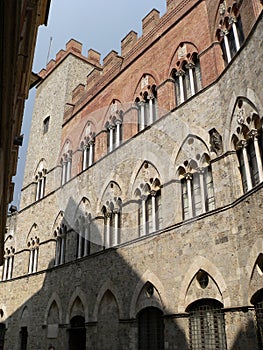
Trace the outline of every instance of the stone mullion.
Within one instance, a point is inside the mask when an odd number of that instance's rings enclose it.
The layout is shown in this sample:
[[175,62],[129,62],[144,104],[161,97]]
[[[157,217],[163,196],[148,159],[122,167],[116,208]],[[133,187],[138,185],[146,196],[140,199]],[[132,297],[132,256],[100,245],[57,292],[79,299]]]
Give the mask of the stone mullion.
[[246,179],[247,183],[247,187],[248,191],[252,189],[252,182],[251,177],[249,164],[247,150],[246,145],[247,147],[247,141],[245,140],[241,140],[242,153],[244,162],[245,172]]
[[60,243],[61,238],[59,237],[57,237],[56,244],[55,260],[55,266],[59,265],[59,261],[60,262],[59,260],[61,247],[61,241]]
[[147,199],[145,195],[144,197],[143,195],[141,204],[142,206],[142,235],[145,236],[147,234],[146,229],[146,199]]
[[151,191],[151,195],[152,207],[152,232],[155,232],[156,230],[156,191]]
[[240,48],[240,44],[237,28],[236,24],[236,20],[234,17],[232,20],[232,25],[234,36],[236,46],[237,52]]
[[89,144],[89,155],[88,162],[88,166],[91,166],[93,164],[93,160],[94,146],[94,141],[90,141]]
[[263,180],[263,175],[262,162],[261,155],[259,147],[258,138],[258,134],[257,130],[252,130],[251,136],[253,139],[254,147],[256,156],[256,160],[259,174],[259,181],[262,182]]
[[224,31],[223,34],[223,38],[226,50],[227,59],[228,63],[231,61],[231,54],[229,45],[228,36],[227,38],[228,31]]
[[87,167],[87,152],[88,154],[87,149],[87,145],[85,145],[83,151],[83,161],[82,170],[85,170]]
[[192,180],[192,174],[188,173],[186,173],[185,176],[187,184],[187,194],[188,200],[189,214],[189,218],[192,218],[193,216],[193,210],[192,193],[192,188],[191,184]]

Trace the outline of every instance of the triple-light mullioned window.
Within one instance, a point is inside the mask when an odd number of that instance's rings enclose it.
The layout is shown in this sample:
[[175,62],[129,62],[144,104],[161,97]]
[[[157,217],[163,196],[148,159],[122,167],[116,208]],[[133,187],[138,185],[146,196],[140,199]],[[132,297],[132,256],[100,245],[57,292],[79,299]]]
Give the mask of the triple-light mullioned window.
[[179,105],[184,102],[192,96],[193,96],[202,88],[202,84],[201,73],[200,62],[197,53],[191,55],[191,60],[188,62],[184,60],[180,68],[173,70],[172,74],[173,80],[174,78],[175,86],[176,104]]
[[104,206],[103,205],[102,211],[104,218],[104,245],[105,249],[119,244],[120,242],[121,219],[121,207],[122,203],[121,198],[116,197],[111,201],[107,201]]
[[226,64],[230,62],[236,53],[240,48],[244,41],[244,36],[241,18],[239,11],[239,7],[238,2],[234,2],[233,7],[226,8],[225,2],[222,2],[219,8],[219,12],[220,18],[219,24],[217,32],[217,37],[221,45],[222,52],[223,54],[223,58]]
[[248,191],[263,181],[263,170],[262,166],[263,158],[263,145],[262,122],[257,112],[250,102],[240,99],[237,104],[235,111],[236,120],[237,126],[233,135],[232,138],[233,145],[236,150],[239,162],[239,166],[244,193]]
[[5,249],[4,259],[3,272],[2,277],[2,281],[8,280],[12,278],[14,262],[14,259],[15,249],[12,247]]
[[29,255],[28,274],[34,273],[37,272],[38,266],[39,247],[39,243],[40,241],[38,237],[33,237],[28,241]]
[[211,167],[210,165],[200,168],[193,166],[195,162],[192,162],[192,166],[191,171],[187,171],[182,168],[180,170],[181,184],[183,220],[189,219],[196,216],[206,212],[214,209],[215,205],[213,183]]

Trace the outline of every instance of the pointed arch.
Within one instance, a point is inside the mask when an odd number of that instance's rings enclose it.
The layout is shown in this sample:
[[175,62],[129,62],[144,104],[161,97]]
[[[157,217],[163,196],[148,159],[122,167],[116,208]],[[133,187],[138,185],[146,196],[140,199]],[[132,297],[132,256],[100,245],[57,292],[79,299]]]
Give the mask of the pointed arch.
[[88,305],[85,293],[79,288],[81,287],[77,287],[71,296],[70,301],[69,299],[68,307],[66,313],[66,324],[69,324],[70,322],[72,309],[74,305],[75,301],[79,299],[83,307],[83,311],[85,319],[85,323],[89,321],[88,306]]
[[181,284],[178,300],[178,312],[185,312],[186,306],[187,308],[186,302],[186,298],[187,292],[190,286],[192,281],[200,269],[206,271],[213,279],[217,285],[220,292],[222,296],[223,300],[224,307],[230,307],[231,303],[230,295],[226,284],[223,276],[219,270],[211,261],[206,258],[202,256],[196,256],[194,260],[185,274]]
[[139,79],[135,88],[133,96],[134,96],[133,100],[135,100],[137,96],[140,99],[144,97],[144,92],[148,92],[147,93],[151,92],[152,87],[157,85],[157,81],[153,74],[154,73],[147,72],[143,73]]
[[29,306],[25,305],[24,306],[20,312],[19,323],[20,323],[20,327],[25,327],[29,326],[31,318],[31,308]]
[[260,269],[257,265],[261,258],[263,254],[263,238],[258,238],[250,251],[249,255],[247,259],[245,268],[248,278],[246,279],[247,283],[247,288],[243,289],[247,292],[244,296],[244,302],[248,303],[248,306],[251,301],[252,296],[256,293],[260,286],[261,285],[262,287],[262,280],[263,276]]
[[184,140],[183,141],[175,156],[174,164],[175,163],[179,168],[179,164],[183,163],[187,160],[188,161],[194,160],[195,161],[200,165],[201,165],[201,161],[204,154],[210,156],[210,152],[208,147],[206,143],[200,136],[193,134],[188,134]]
[[92,321],[97,323],[98,319],[99,307],[104,296],[107,291],[109,291],[114,297],[116,301],[116,303],[118,307],[119,312],[119,316],[120,320],[125,318],[123,301],[119,294],[117,287],[115,286],[111,280],[107,280],[100,288],[97,296],[94,308]]
[[165,313],[166,308],[168,304],[167,301],[167,297],[165,291],[165,289],[162,283],[154,273],[153,273],[149,270],[147,270],[141,277],[136,286],[133,293],[130,306],[130,318],[132,319],[136,318],[137,311],[136,309],[137,301],[141,292],[141,291],[146,284],[148,282],[152,284],[155,288],[158,293],[162,306],[162,311]]
[[48,317],[50,309],[53,303],[55,302],[58,308],[59,316],[59,323],[62,324],[62,306],[61,301],[59,295],[55,292],[53,292],[48,301],[47,306],[45,311],[44,320],[43,324],[46,325],[48,324]]
[[64,211],[61,210],[57,215],[54,221],[52,228],[52,233],[53,235],[54,231],[58,229],[65,220],[64,215]]

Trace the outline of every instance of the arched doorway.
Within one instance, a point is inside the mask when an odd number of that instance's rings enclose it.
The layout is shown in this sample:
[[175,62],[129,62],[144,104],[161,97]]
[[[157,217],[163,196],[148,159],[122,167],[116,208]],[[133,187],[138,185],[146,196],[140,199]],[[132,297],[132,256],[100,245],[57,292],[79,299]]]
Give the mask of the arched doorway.
[[140,311],[137,316],[138,322],[138,350],[164,350],[164,324],[162,316],[163,312],[159,309],[155,307],[147,307]]
[[80,316],[75,316],[70,320],[69,339],[69,350],[85,350],[86,348],[86,336],[85,321],[84,317]]

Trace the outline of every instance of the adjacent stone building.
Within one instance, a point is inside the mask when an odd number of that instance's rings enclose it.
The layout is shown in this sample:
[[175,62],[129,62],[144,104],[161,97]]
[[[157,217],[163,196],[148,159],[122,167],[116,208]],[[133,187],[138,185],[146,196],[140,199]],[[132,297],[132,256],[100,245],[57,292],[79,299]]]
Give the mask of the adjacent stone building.
[[262,133],[263,99],[262,79],[263,49],[262,1],[258,0],[167,0],[167,12],[161,17],[155,8],[142,21],[142,37],[131,31],[121,42],[121,54],[112,51],[101,61],[100,54],[90,48],[87,56],[82,54],[82,44],[72,39],[41,72],[42,82],[38,84],[21,199],[21,210],[9,217],[5,245],[5,261],[2,270],[0,317],[5,340],[4,349],[109,350],[160,350],[164,349],[193,350],[237,349],[252,350],[263,348],[263,228],[262,220],[263,176],[263,137]]

